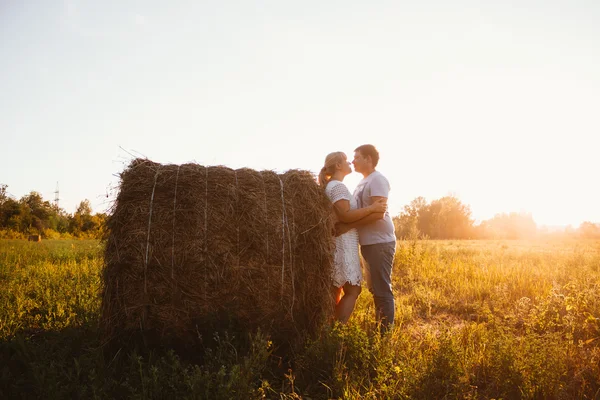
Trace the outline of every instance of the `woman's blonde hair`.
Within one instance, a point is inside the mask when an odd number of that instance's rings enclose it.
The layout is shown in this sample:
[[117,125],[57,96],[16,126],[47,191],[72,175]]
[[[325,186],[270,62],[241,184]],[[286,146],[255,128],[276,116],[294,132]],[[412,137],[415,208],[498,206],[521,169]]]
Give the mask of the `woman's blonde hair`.
[[335,172],[336,164],[346,162],[346,157],[345,153],[341,152],[333,152],[326,156],[324,165],[319,174],[318,179],[320,186],[324,188],[330,181],[332,176]]

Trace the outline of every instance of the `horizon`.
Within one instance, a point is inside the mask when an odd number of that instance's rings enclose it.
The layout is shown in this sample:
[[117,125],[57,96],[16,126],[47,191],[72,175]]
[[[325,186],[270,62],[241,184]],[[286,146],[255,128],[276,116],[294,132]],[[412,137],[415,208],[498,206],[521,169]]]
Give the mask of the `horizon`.
[[[553,225],[541,224],[535,220],[533,213],[521,210],[519,211],[511,210],[513,211],[500,211],[487,218],[477,218],[471,214],[474,226],[480,225],[483,222],[492,219],[496,216],[501,215],[519,214],[520,215],[531,215],[536,225],[537,229],[546,230],[551,232],[567,230],[571,228],[575,229],[579,228],[582,223],[587,222],[600,225],[600,221],[595,221],[588,219],[583,219],[579,224]],[[16,201],[32,192],[40,193],[43,200],[53,204],[55,198],[47,198],[42,192],[35,190],[31,190],[19,196],[12,194],[9,186],[5,192],[9,197]],[[107,213],[110,209],[115,201],[117,192],[114,190],[112,198],[103,202],[106,206],[100,210],[93,208],[93,213]],[[411,202],[402,205],[394,204],[389,205],[390,214],[392,218],[398,216],[404,211],[404,207]],[[350,176],[351,186],[345,178],[344,183],[353,191],[354,187],[360,179],[359,174],[354,171],[348,177]],[[73,214],[81,201],[87,200],[92,203],[91,199],[82,199],[74,203],[72,211],[68,210],[59,203],[59,208],[63,210],[69,214]],[[454,196],[463,204],[467,206],[472,210],[472,205],[464,202],[461,198],[449,192],[447,195],[440,197],[450,196]],[[439,198],[424,199],[429,203]],[[316,180],[316,172],[310,171],[314,174]],[[399,210],[394,212],[390,210]],[[119,188],[114,188],[118,191]]]

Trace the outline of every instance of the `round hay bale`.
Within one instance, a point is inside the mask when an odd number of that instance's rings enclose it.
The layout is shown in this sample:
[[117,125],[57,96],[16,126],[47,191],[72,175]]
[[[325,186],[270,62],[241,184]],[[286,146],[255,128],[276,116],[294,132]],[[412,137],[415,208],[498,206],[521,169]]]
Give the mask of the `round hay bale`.
[[107,341],[139,333],[157,343],[194,344],[201,336],[225,329],[238,329],[244,335],[260,329],[278,343],[289,345],[315,333],[332,314],[331,277],[333,240],[330,203],[310,172],[293,170],[283,173],[192,164],[164,165],[137,158],[121,173],[120,190],[108,220],[103,278],[101,329]]

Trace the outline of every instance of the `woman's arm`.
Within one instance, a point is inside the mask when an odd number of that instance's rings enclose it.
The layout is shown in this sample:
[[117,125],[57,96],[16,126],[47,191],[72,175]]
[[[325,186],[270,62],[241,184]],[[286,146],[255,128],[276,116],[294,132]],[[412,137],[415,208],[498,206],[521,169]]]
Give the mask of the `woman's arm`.
[[342,199],[334,203],[334,209],[339,221],[346,223],[354,222],[362,219],[368,216],[373,213],[383,213],[387,208],[386,201],[378,200],[374,202],[370,206],[354,210],[350,209],[350,204],[348,200]]
[[[352,229],[360,227],[381,219],[383,219],[385,214],[385,210],[382,212],[373,212],[358,220],[353,221],[349,222],[343,221],[337,223],[335,227],[335,236],[338,236]],[[387,198],[379,196],[372,196],[374,203],[385,204],[387,208]]]
[[363,226],[378,220],[384,218],[384,212],[379,212],[377,213],[373,213],[357,221],[349,223],[339,222],[335,224],[335,237],[345,233],[350,230]]

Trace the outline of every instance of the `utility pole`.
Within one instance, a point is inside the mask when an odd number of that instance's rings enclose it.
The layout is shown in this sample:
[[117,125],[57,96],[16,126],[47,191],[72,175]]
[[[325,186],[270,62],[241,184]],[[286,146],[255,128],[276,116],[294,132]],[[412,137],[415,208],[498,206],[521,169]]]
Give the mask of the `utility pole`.
[[54,193],[55,194],[54,201],[54,205],[57,212],[59,211],[59,186],[57,181],[56,189]]

